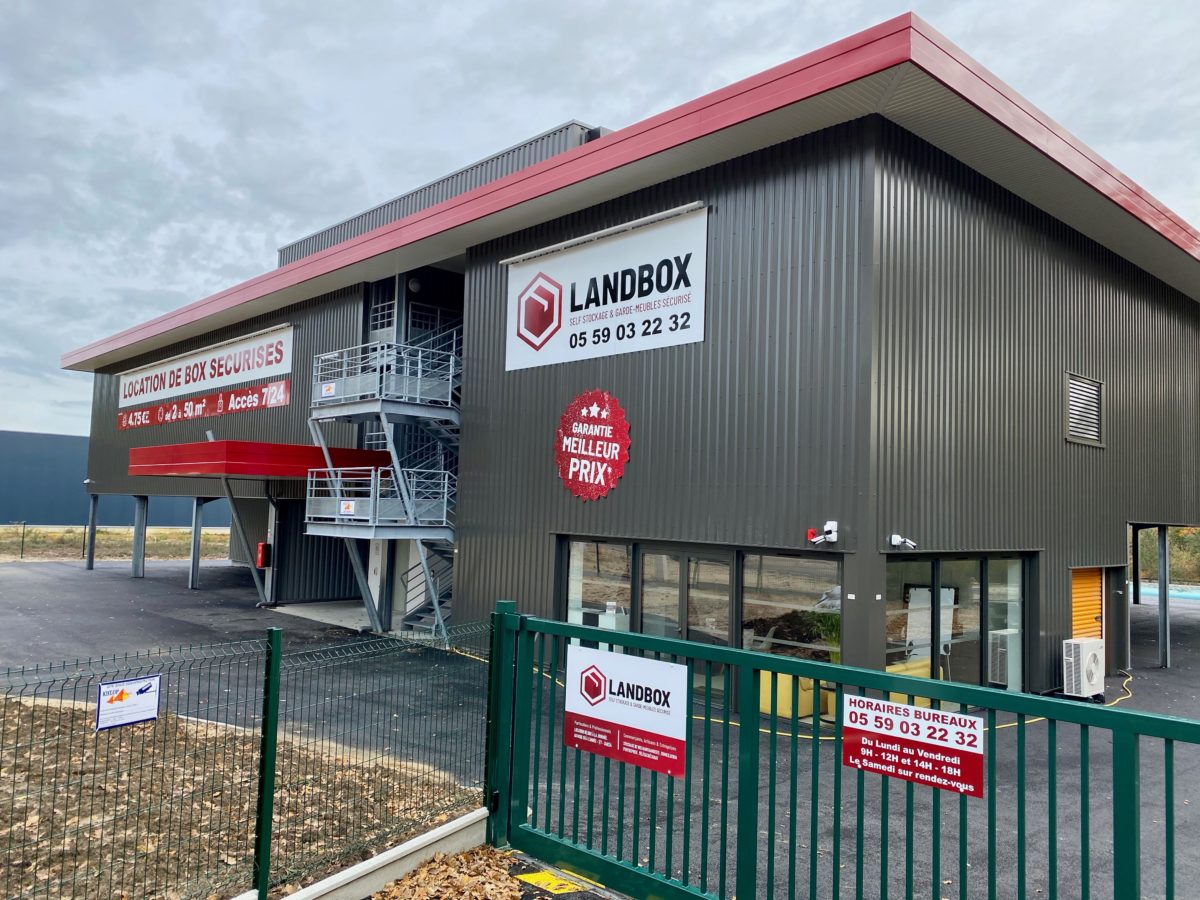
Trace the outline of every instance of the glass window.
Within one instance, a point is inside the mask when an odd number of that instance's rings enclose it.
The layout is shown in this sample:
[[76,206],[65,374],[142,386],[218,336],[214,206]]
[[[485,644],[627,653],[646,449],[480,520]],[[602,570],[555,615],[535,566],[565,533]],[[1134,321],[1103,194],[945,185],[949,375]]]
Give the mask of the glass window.
[[930,562],[923,560],[889,560],[887,568],[886,619],[886,668],[890,671],[921,677],[930,677],[932,661],[931,623],[932,569]]
[[1022,609],[1023,605],[1022,576],[1022,562],[1018,559],[988,559],[987,579],[988,653],[987,679],[990,684],[1019,692],[1022,688]]
[[567,622],[622,631],[629,631],[631,590],[630,571],[631,548],[624,544],[572,541],[569,546],[567,590]]
[[941,679],[974,684],[980,683],[980,656],[981,626],[980,616],[981,588],[980,575],[981,559],[948,559],[941,562],[939,580],[941,589],[939,657],[939,671]]
[[744,648],[824,661],[841,662],[841,594],[839,565],[837,560],[746,554],[743,565],[742,643]]

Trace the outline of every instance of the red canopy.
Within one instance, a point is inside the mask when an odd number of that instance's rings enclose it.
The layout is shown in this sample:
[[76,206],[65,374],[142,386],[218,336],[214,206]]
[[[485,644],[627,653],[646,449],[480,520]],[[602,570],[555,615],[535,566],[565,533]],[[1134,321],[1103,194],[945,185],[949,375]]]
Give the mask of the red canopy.
[[[229,440],[221,440],[134,448],[130,448],[128,474],[138,476],[218,476],[264,478],[305,478],[310,469],[324,468],[326,464],[320,448],[316,446]],[[330,448],[334,467],[385,467],[391,464],[390,455],[385,451]]]

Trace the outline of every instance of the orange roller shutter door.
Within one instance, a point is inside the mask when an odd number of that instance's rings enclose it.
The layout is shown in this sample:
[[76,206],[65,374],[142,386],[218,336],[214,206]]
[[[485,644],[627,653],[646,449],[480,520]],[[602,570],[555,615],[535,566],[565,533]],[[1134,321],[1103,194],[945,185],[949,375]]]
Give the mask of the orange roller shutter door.
[[1102,638],[1102,602],[1103,596],[1102,569],[1074,569],[1071,573],[1072,615],[1072,629],[1071,634],[1073,638]]

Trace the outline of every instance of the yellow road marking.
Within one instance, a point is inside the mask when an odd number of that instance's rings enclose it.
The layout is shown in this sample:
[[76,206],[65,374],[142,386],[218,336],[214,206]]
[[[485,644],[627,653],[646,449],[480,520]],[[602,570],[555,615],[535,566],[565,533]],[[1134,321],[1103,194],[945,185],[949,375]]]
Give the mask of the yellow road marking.
[[532,885],[555,895],[579,892],[585,890],[584,885],[567,880],[546,870],[516,875],[517,879]]

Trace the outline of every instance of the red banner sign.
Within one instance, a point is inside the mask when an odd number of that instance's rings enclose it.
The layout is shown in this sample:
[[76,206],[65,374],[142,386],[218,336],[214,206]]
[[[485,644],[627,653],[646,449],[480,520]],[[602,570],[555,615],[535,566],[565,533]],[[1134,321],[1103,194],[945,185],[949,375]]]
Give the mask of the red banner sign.
[[607,495],[621,477],[629,457],[629,424],[618,400],[604,390],[588,390],[574,399],[563,414],[556,435],[555,453],[558,472],[564,484],[572,494],[585,500],[597,500]]
[[845,766],[974,797],[984,797],[984,727],[982,718],[917,706],[894,703],[846,694],[843,698],[842,735],[842,762]]
[[117,417],[118,430],[163,425],[171,423],[286,406],[290,403],[290,378],[257,386],[237,388],[201,396],[120,412]]

